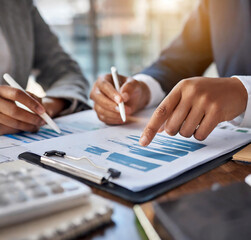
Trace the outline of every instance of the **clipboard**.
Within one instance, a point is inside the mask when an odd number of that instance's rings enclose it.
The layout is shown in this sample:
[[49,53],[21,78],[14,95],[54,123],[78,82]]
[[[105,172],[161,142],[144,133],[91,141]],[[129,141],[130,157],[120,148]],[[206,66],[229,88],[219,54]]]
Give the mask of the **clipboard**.
[[[137,204],[146,202],[152,200],[157,197],[176,187],[185,183],[213,169],[227,162],[232,159],[232,156],[246,146],[247,144],[235,150],[221,156],[208,162],[189,170],[178,176],[174,178],[160,183],[140,191],[134,192],[118,185],[108,181],[102,184],[99,184],[71,174],[64,171],[53,168],[53,167],[42,164],[38,164],[45,168],[75,179],[88,185],[109,193],[130,202]],[[24,153],[23,153],[18,156],[19,159],[24,160],[28,160]]]

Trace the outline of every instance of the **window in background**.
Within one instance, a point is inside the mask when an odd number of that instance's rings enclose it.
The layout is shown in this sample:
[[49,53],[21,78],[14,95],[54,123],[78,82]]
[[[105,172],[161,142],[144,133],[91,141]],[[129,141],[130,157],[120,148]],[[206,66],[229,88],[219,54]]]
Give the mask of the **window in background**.
[[80,65],[84,73],[92,84],[98,74],[109,73],[111,65],[116,65],[120,74],[129,75],[136,73],[149,64],[157,57],[162,49],[167,46],[174,37],[181,31],[184,21],[199,0],[56,0],[52,1],[48,0],[37,0],[36,3],[41,14],[52,29],[58,36],[62,45],[66,50]]

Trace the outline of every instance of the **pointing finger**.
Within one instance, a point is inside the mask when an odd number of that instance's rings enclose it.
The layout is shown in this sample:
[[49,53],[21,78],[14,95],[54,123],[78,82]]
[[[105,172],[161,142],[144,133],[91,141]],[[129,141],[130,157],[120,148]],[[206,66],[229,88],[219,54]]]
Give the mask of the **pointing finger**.
[[147,146],[152,140],[160,128],[168,118],[169,118],[176,107],[180,100],[181,96],[180,92],[178,88],[174,88],[170,93],[162,102],[157,108],[153,114],[151,118],[143,132],[139,142],[141,146]]

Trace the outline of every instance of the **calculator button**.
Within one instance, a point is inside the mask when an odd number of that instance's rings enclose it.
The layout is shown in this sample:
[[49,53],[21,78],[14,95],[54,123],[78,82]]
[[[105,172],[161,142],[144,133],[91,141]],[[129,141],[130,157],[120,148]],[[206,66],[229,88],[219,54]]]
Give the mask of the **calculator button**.
[[18,189],[18,187],[17,183],[10,181],[12,182],[8,182],[0,184],[0,192],[8,191],[11,192],[9,191],[14,191]]
[[50,185],[49,188],[50,188],[52,192],[56,194],[56,193],[60,193],[64,192],[64,187],[63,189],[60,185],[53,183],[55,184]]
[[18,178],[22,178],[26,176],[26,173],[23,171],[14,171],[10,173],[9,176],[12,176]]
[[61,183],[61,185],[65,190],[66,191],[70,191],[77,190],[79,187],[79,185],[74,182],[73,182],[67,181],[69,182],[65,182]]
[[[82,202],[82,197],[87,196],[90,190],[73,180],[46,170],[38,169],[34,168],[34,170],[21,169],[14,168],[12,169],[8,167],[6,171],[0,168],[0,228],[4,226],[21,222],[40,216],[42,207],[44,215],[54,213],[54,204],[60,203],[58,206],[57,211],[76,206]],[[55,228],[53,232],[44,232],[39,236],[30,236],[25,240],[37,239],[58,239],[58,234]],[[73,199],[76,201],[71,201],[68,199]],[[12,215],[18,212],[18,215]],[[30,213],[30,209],[32,209],[32,213]],[[0,240],[2,239],[0,235]]]
[[32,178],[28,179],[24,179],[26,180],[22,181],[23,185],[27,188],[33,188],[37,186],[39,184]]
[[27,201],[28,198],[27,197],[22,191],[15,191],[13,192],[12,192],[9,194],[11,198],[12,202],[16,202],[16,203],[20,202],[24,202]]
[[30,190],[31,197],[35,198],[39,198],[44,197],[48,195],[46,191],[42,188],[41,187],[37,187]]
[[0,197],[0,207],[2,207],[6,206],[10,204],[10,199],[7,194],[1,194]]
[[49,186],[50,185],[56,184],[55,183],[55,179],[51,178],[47,179],[45,179],[44,182],[44,184]]
[[13,180],[9,177],[4,177],[6,178],[2,178],[0,181],[0,185],[13,182]]
[[5,181],[6,177],[5,175],[0,174],[0,183],[4,181]]

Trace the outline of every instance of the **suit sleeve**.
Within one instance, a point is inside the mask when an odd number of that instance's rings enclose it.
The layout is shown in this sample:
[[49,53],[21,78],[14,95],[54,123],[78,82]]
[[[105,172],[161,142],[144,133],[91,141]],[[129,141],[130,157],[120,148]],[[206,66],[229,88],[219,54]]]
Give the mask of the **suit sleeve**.
[[69,101],[69,109],[64,112],[66,113],[70,113],[75,111],[89,108],[88,103],[88,95],[89,85],[87,80],[82,74],[78,64],[73,60],[70,57],[61,47],[57,38],[51,31],[48,25],[44,22],[37,9],[32,3],[31,5],[31,12],[33,21],[34,41],[34,69],[38,70],[37,81],[45,90],[48,97],[62,98]]
[[194,10],[185,24],[183,30],[175,40],[165,49],[161,53],[160,57],[150,66],[142,71],[142,73],[150,76],[158,81],[163,91],[168,94],[173,87],[181,80],[185,78],[197,76],[201,76],[206,69],[213,61],[210,37],[210,30],[208,4],[207,0],[202,0],[196,9]]

